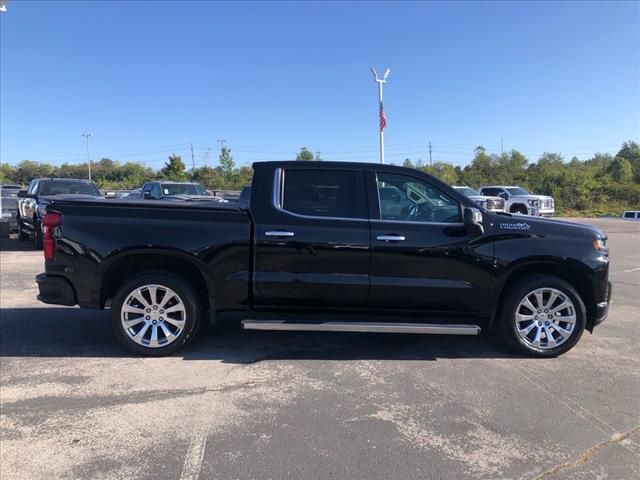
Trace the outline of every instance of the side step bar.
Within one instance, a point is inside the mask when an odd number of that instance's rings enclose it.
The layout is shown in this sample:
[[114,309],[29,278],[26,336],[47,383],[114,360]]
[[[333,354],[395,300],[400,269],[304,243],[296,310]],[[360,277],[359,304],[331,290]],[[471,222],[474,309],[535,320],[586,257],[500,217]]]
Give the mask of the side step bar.
[[298,323],[280,320],[253,320],[247,319],[242,321],[242,327],[246,330],[266,330],[299,331],[346,332],[369,332],[392,333],[434,334],[455,335],[480,335],[481,328],[477,325],[453,324],[409,323],[383,322],[336,322],[332,321],[311,323]]

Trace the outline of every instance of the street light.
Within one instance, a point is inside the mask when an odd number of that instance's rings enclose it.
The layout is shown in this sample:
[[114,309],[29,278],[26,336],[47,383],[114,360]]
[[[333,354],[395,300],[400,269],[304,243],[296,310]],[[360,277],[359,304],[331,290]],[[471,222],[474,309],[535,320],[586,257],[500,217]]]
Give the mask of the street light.
[[379,78],[377,73],[374,67],[371,67],[371,72],[375,80],[378,85],[379,103],[379,125],[380,147],[380,163],[384,165],[384,129],[386,126],[386,118],[383,107],[383,89],[382,85],[387,82],[385,81],[389,75],[391,70],[387,68],[384,73],[382,79]]
[[88,176],[90,182],[91,180],[91,162],[89,152],[89,138],[93,136],[91,133],[83,133],[82,136],[85,137],[86,141],[87,163],[88,161]]

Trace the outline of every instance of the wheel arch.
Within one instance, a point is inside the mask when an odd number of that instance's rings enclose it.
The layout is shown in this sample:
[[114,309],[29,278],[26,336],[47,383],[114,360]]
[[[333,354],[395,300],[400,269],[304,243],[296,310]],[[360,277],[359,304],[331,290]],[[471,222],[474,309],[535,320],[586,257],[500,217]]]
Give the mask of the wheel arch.
[[500,317],[502,305],[509,289],[516,285],[521,278],[538,274],[555,276],[565,281],[575,288],[585,305],[587,316],[586,327],[590,332],[594,326],[596,311],[595,303],[591,301],[595,296],[595,291],[590,280],[590,272],[588,267],[578,262],[570,261],[548,260],[543,261],[537,260],[518,264],[505,273],[497,284],[498,290],[494,307],[491,312],[489,330],[493,329],[496,323],[496,319]]
[[199,299],[204,310],[210,309],[212,305],[210,295],[211,293],[204,270],[196,261],[185,254],[164,250],[157,250],[130,250],[114,256],[107,261],[101,276],[102,280],[100,290],[100,304],[103,308],[113,297],[119,288],[125,281],[133,276],[144,273],[160,272],[179,276],[189,282],[195,290],[195,294]]

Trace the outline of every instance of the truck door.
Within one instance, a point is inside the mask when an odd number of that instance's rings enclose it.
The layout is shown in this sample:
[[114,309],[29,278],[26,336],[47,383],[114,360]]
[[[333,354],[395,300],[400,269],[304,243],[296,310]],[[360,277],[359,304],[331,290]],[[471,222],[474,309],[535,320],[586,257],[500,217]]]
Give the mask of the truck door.
[[255,219],[254,298],[256,305],[303,307],[317,310],[328,306],[364,307],[368,297],[369,287],[370,236],[367,215],[364,171],[357,168],[313,168],[306,164],[299,167],[289,166],[255,172],[268,178],[259,193],[260,205],[255,205],[258,197],[254,191],[251,206]]
[[[461,206],[458,200],[424,177],[381,170],[367,172],[370,207],[372,249],[369,306],[374,308],[415,310],[438,314],[468,314],[482,311],[488,298],[493,252],[493,245],[477,241],[478,237],[470,237],[462,223]],[[387,195],[391,190],[400,195]]]

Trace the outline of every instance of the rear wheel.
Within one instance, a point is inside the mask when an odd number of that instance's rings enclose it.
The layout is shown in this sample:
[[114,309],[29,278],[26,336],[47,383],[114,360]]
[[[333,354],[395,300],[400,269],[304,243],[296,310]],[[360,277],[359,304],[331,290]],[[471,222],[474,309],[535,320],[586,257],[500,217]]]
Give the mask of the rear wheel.
[[135,353],[150,356],[162,356],[171,354],[188,344],[196,333],[200,323],[200,304],[190,285],[181,278],[166,273],[150,273],[137,276],[122,286],[114,298],[111,308],[112,312],[112,326],[117,337],[128,350]]
[[29,239],[29,235],[25,230],[24,224],[20,218],[17,219],[18,225],[18,240],[21,241],[28,241]]
[[537,275],[522,279],[519,283],[507,293],[501,311],[500,326],[505,340],[515,351],[538,357],[553,357],[567,352],[578,342],[585,328],[586,320],[586,309],[578,292],[568,283],[556,277],[545,275]]
[[33,242],[34,248],[38,249],[42,249],[43,247],[43,237],[42,228],[40,222],[36,219],[34,219],[33,230]]

